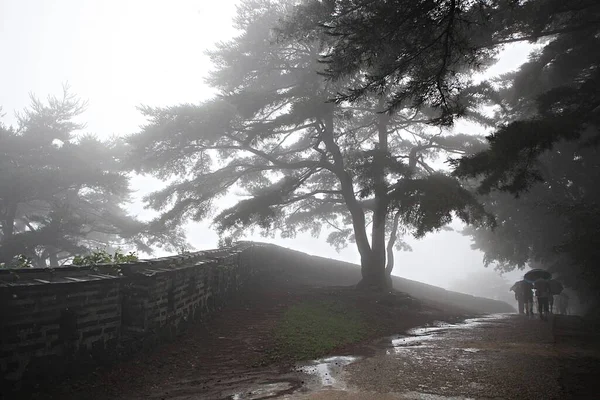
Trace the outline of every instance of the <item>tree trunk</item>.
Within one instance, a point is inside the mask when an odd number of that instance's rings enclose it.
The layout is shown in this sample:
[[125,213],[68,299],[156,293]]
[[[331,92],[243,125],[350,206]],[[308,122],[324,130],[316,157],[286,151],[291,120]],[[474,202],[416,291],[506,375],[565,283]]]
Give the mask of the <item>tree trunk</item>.
[[[345,169],[343,155],[334,139],[333,130],[333,116],[334,106],[330,105],[331,109],[325,116],[322,137],[323,142],[332,156],[333,162],[331,169],[340,181],[342,195],[351,215],[356,244],[361,257],[361,268],[362,278],[356,287],[362,289],[372,289],[380,291],[385,291],[391,289],[391,281],[385,272],[385,227],[388,203],[387,194],[387,185],[385,179],[385,161],[387,154],[387,127],[390,117],[384,113],[378,114],[379,147],[375,156],[373,169],[375,182],[375,194],[373,215],[372,242],[370,246],[367,234],[365,213],[364,209],[355,196],[352,178]],[[385,101],[382,95],[379,107],[383,112]]]
[[394,256],[393,252],[394,248],[397,238],[397,231],[399,223],[400,214],[399,212],[395,214],[391,231],[390,236],[387,247],[387,256],[386,275],[391,277],[391,273],[394,267]]
[[[385,280],[385,264],[386,260],[385,247],[385,230],[387,211],[387,200],[384,198],[376,196],[375,209],[373,213],[372,230],[372,253],[369,266],[370,270],[369,272],[371,284],[383,289],[387,289],[387,284]],[[378,196],[383,196],[380,192]]]
[[366,264],[361,259],[362,279],[358,286],[361,288],[369,288],[374,290],[385,291],[391,289],[391,283],[387,277],[385,265],[386,261],[385,246],[385,219],[386,215],[384,211],[376,208],[376,212],[374,212],[372,234],[372,248],[370,256]]
[[375,263],[379,261],[375,261],[373,256],[371,259],[365,259],[361,257],[361,268],[362,278],[356,286],[357,289],[364,290],[383,291],[387,291],[391,289],[391,281],[387,277],[385,273],[385,266],[380,264]]
[[366,222],[364,210],[356,198],[353,185],[352,178],[345,169],[343,158],[339,147],[335,142],[333,136],[333,106],[331,106],[330,112],[325,116],[324,121],[323,142],[328,150],[332,155],[333,161],[333,171],[340,181],[342,195],[351,215],[355,239],[361,258],[361,265],[368,266],[371,258],[371,249],[366,232]]
[[374,196],[375,194],[371,238],[371,245],[372,249],[370,259],[367,265],[362,265],[363,275],[362,280],[358,286],[362,288],[370,287],[376,290],[386,291],[391,289],[391,280],[386,273],[386,257],[385,230],[388,208],[387,184],[385,178],[385,166],[388,149],[387,136],[388,138],[387,129],[389,121],[389,116],[384,112],[385,106],[385,97],[381,96],[379,100],[377,120],[378,132],[378,147],[373,160]]

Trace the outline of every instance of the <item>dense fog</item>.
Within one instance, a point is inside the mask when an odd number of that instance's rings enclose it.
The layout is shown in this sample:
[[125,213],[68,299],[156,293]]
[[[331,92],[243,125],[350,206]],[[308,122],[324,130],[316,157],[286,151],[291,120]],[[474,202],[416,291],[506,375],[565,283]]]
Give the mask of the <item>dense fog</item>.
[[[31,105],[30,95],[38,96],[43,104],[46,96],[59,96],[67,82],[70,94],[81,100],[82,112],[73,113],[73,120],[82,124],[72,131],[71,141],[89,134],[101,141],[133,134],[155,117],[151,110],[144,116],[138,107],[142,105],[156,108],[209,101],[220,91],[226,92],[228,84],[216,82],[225,76],[213,75],[212,82],[206,81],[220,56],[224,65],[232,61],[224,59],[229,55],[212,56],[204,51],[218,49],[217,43],[225,43],[243,32],[245,21],[232,24],[239,1],[200,2],[196,1],[160,2],[130,1],[65,1],[51,4],[40,0],[28,2],[5,1],[0,4],[2,23],[0,45],[10,62],[4,63],[0,83],[4,89],[0,94],[4,126],[18,128],[20,124],[34,123],[21,112]],[[391,274],[473,294],[483,294],[476,288],[494,275],[494,266],[499,264],[504,272],[495,289],[487,288],[491,297],[510,301],[508,287],[521,278],[527,262],[489,256],[489,265],[484,267],[484,245],[479,244],[475,250],[471,248],[473,236],[463,234],[464,223],[456,219],[446,227],[436,224],[414,239],[410,227],[397,239],[406,245],[395,249],[395,266]],[[127,250],[136,250],[143,258],[154,248],[153,256],[172,254],[177,248],[202,249],[217,247],[219,236],[209,217],[246,197],[238,187],[218,199],[220,207],[206,214],[203,222],[193,222],[191,218],[181,220],[176,240],[171,236],[170,247],[156,247],[170,233],[162,232],[162,238],[144,238],[131,232],[120,244]],[[339,252],[324,240],[332,229],[322,222],[323,229],[318,239],[309,232],[297,232],[294,238],[283,238],[276,229],[266,237],[246,230],[238,239],[267,241],[310,253],[361,264],[361,258],[352,239]],[[156,210],[145,208],[143,197],[160,189],[177,178],[173,176],[161,178],[136,173],[147,167],[139,165],[128,171],[131,193],[120,195],[118,202],[130,198],[115,215],[125,212],[133,218],[128,229],[141,221],[148,221],[161,214]],[[520,68],[532,50],[543,48],[543,40],[534,45],[527,40],[511,40],[499,48],[492,66],[472,73],[473,82],[486,82]],[[494,131],[493,125],[480,124],[473,118],[457,118],[452,125],[441,125],[448,135],[465,134],[480,138]],[[429,167],[448,172],[452,170],[445,159],[468,154],[461,152],[427,155]],[[492,118],[493,110],[482,110],[482,116]],[[96,238],[86,243],[106,243]],[[67,259],[73,252],[65,252],[61,259]],[[86,245],[78,243],[80,250]]]

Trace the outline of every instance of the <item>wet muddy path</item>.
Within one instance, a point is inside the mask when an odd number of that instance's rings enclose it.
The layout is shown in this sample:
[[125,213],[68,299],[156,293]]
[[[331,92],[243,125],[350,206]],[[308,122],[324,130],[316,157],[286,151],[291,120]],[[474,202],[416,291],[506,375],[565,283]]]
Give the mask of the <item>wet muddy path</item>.
[[273,344],[272,330],[282,313],[292,304],[321,295],[331,297],[332,293],[318,292],[312,290],[268,291],[262,296],[243,298],[207,324],[200,324],[175,341],[97,373],[86,381],[67,382],[52,393],[28,398],[104,400],[108,399],[199,400],[322,399],[382,399],[543,399],[596,398],[600,390],[600,359],[596,333],[585,330],[576,317],[556,317],[547,322],[504,314],[465,319],[456,314],[428,309],[397,311],[375,304],[370,312],[381,320],[383,311],[390,311],[388,331],[397,333],[340,350],[329,357],[292,366],[288,363],[256,363]]
[[[490,315],[454,324],[436,323],[375,341],[368,347],[376,353],[368,356],[345,356],[331,357],[296,366],[294,371],[271,375],[272,380],[256,381],[241,388],[232,387],[230,392],[221,397],[204,397],[198,394],[180,398],[193,399],[311,399],[315,400],[348,399],[428,399],[432,400],[453,399],[540,399],[597,398],[598,392],[597,374],[600,361],[597,339],[577,329],[564,335],[564,331],[577,322],[569,317],[556,317],[549,322],[528,319],[515,315]],[[583,362],[589,363],[583,375],[574,368]]]

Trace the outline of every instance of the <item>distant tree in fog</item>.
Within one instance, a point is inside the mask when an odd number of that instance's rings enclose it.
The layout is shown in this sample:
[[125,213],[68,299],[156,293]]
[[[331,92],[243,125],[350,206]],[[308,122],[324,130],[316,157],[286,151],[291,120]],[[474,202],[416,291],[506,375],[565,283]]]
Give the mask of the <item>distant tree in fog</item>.
[[464,158],[457,163],[456,175],[477,182],[486,209],[497,216],[497,228],[493,230],[471,227],[464,232],[474,239],[474,247],[485,252],[486,262],[506,271],[530,265],[547,268],[567,285],[578,290],[584,298],[598,300],[600,291],[600,186],[600,156],[598,146],[600,142],[600,23],[600,2],[590,0],[576,2],[536,1],[524,2],[545,12],[540,15],[531,16],[526,25],[533,33],[554,32],[520,69],[489,82],[488,104],[496,107],[496,131],[488,137],[489,150]]
[[128,214],[125,209],[130,193],[128,176],[121,171],[122,146],[118,140],[104,142],[91,135],[76,135],[84,126],[74,121],[83,110],[85,105],[65,89],[64,95],[60,97],[49,97],[47,104],[33,97],[31,106],[18,115],[17,127],[0,126],[0,262],[9,265],[14,258],[19,255],[29,258],[34,266],[57,266],[64,260],[76,255],[81,255],[100,247],[121,245],[149,252],[152,244],[163,241],[170,242],[177,241],[182,236],[160,237],[146,234],[145,225]]
[[[207,80],[219,92],[218,96],[199,105],[187,104],[163,108],[141,107],[149,121],[140,132],[127,138],[131,151],[128,164],[135,172],[152,174],[161,179],[178,178],[168,187],[147,197],[148,205],[162,213],[150,226],[157,231],[183,225],[188,219],[202,220],[217,213],[214,220],[222,234],[240,235],[245,229],[257,227],[266,235],[278,231],[285,237],[294,237],[297,232],[308,231],[317,237],[323,228],[329,231],[328,242],[339,248],[354,241],[360,254],[363,277],[361,286],[389,288],[393,259],[387,255],[395,245],[403,246],[400,236],[405,233],[420,237],[447,224],[456,215],[466,222],[482,221],[486,215],[470,193],[453,178],[431,166],[431,161],[448,154],[460,155],[473,153],[481,142],[466,135],[452,135],[442,126],[448,122],[447,114],[434,97],[417,102],[398,102],[396,95],[403,82],[396,82],[362,96],[336,102],[329,101],[346,86],[361,83],[363,70],[334,81],[327,79],[321,55],[332,49],[332,38],[309,18],[295,14],[294,1],[254,1],[242,2],[235,23],[241,34],[230,42],[221,43],[209,54],[216,68]],[[218,200],[233,192],[243,198],[234,206],[223,210]],[[472,107],[473,97],[465,95],[462,115],[479,116]],[[296,22],[281,23],[285,17],[293,15]]]
[[470,273],[465,276],[450,281],[446,287],[450,290],[487,298],[504,301],[510,304],[514,303],[514,293],[508,291],[514,282],[510,282],[495,271],[487,269],[483,269],[478,271]]

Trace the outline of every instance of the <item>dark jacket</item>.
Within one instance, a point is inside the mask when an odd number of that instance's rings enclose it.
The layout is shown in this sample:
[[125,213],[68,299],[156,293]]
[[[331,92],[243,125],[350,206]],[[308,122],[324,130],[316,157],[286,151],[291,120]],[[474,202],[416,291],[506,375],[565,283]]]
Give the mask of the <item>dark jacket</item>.
[[551,291],[550,284],[549,280],[543,279],[539,279],[535,281],[534,285],[536,292],[536,296],[539,297],[548,297],[551,295]]
[[533,301],[533,285],[530,283],[526,281],[522,281],[522,283],[520,286],[521,291],[520,296],[521,294],[521,299],[526,302]]

